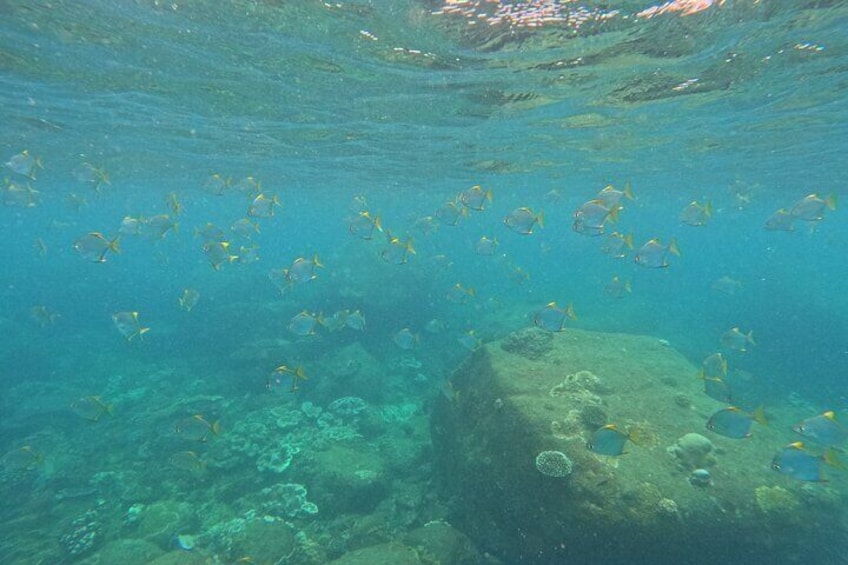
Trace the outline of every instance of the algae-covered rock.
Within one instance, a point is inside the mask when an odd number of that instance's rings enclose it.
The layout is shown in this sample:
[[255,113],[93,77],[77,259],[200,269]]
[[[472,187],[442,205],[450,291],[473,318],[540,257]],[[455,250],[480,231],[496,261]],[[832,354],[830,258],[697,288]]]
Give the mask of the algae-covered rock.
[[553,349],[553,334],[536,327],[530,327],[511,333],[501,342],[501,348],[505,351],[519,355],[529,359],[535,360],[540,358]]
[[310,486],[311,492],[320,508],[325,509],[328,515],[344,512],[364,513],[372,511],[386,495],[388,487],[383,458],[371,447],[363,443],[335,442],[326,450],[313,453],[309,464]]
[[800,499],[791,492],[779,486],[761,486],[755,489],[755,497],[758,509],[768,516],[782,520],[797,518],[797,513],[801,505]]
[[280,520],[270,520],[256,519],[247,522],[241,534],[233,543],[231,553],[235,556],[250,555],[254,563],[273,563],[289,557],[293,554],[296,548],[296,533],[290,525]]
[[82,565],[99,565],[107,563],[121,564],[138,563],[148,563],[161,556],[164,552],[159,546],[149,541],[130,538],[124,538],[109,542],[89,557],[79,562]]
[[189,504],[169,500],[164,500],[143,507],[137,520],[137,535],[151,541],[164,548],[168,548],[175,533],[192,530],[194,523],[194,512]]

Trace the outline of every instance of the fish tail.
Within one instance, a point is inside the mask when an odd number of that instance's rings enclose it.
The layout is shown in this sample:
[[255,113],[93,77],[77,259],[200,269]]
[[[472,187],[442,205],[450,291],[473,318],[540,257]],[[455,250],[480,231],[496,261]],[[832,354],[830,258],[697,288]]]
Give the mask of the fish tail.
[[625,186],[623,192],[624,196],[630,200],[634,200],[634,195],[632,191],[632,186],[630,180],[626,181]]
[[680,256],[679,247],[678,249],[677,243],[675,238],[671,238],[670,243],[669,241],[668,249],[669,253],[674,254],[672,255]]
[[542,228],[544,228],[544,212],[540,211],[537,217],[537,221],[538,225]]
[[837,456],[837,450],[832,447],[828,447],[822,455],[822,461],[826,464],[835,468],[845,470],[846,466]]
[[756,345],[756,343],[754,339],[753,340],[752,330],[750,330],[745,336],[747,341],[752,345]]
[[220,434],[221,430],[220,422],[217,420],[210,425],[210,430],[212,434],[216,436]]
[[831,210],[835,210],[837,206],[838,200],[836,193],[830,193],[824,201],[827,208]]

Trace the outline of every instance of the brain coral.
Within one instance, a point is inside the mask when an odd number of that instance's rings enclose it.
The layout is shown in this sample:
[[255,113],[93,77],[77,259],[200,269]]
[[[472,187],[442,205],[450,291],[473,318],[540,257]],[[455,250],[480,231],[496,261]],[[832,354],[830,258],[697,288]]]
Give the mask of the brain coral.
[[536,467],[541,474],[551,477],[565,477],[571,474],[573,467],[571,460],[563,453],[558,451],[542,451],[537,456],[535,461]]

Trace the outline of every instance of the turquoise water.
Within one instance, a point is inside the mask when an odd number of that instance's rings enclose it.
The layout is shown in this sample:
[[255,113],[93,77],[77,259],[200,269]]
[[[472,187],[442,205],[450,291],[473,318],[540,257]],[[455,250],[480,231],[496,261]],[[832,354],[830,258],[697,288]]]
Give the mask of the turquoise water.
[[[697,365],[712,352],[724,351],[744,406],[802,404],[817,412],[843,409],[848,355],[844,209],[825,209],[823,220],[795,220],[793,231],[763,229],[770,216],[810,195],[845,197],[847,6],[841,2],[728,1],[691,15],[637,16],[650,2],[612,2],[578,28],[556,20],[531,28],[517,20],[490,26],[499,3],[395,2],[92,2],[5,2],[0,6],[1,162],[28,151],[44,168],[4,166],[0,287],[2,339],[1,521],[14,536],[0,545],[4,563],[58,563],[82,561],[117,540],[147,539],[153,553],[177,548],[179,534],[198,536],[198,549],[227,563],[260,550],[226,545],[222,531],[251,511],[288,520],[300,536],[293,562],[321,562],[344,554],[345,522],[378,510],[360,501],[341,503],[330,492],[316,493],[318,513],[269,508],[264,490],[279,484],[311,485],[321,468],[318,447],[351,433],[384,448],[383,469],[393,480],[381,500],[414,500],[392,515],[394,533],[439,517],[442,501],[429,498],[428,407],[469,350],[457,340],[468,333],[487,342],[528,326],[547,303],[574,304],[576,328],[652,335],[668,341]],[[596,238],[572,230],[573,213],[609,183],[621,190],[629,182],[635,195]],[[303,311],[329,317],[346,309],[364,314],[365,330],[318,328],[306,337],[288,330],[292,317]],[[476,183],[492,191],[493,202],[460,218],[456,227],[431,215]],[[271,217],[254,217],[249,237],[231,231],[258,193],[235,187],[246,176],[260,181],[262,194],[280,197]],[[119,253],[105,251],[105,263],[86,259],[73,244],[94,231],[113,241],[127,216],[141,223],[140,234],[124,226]],[[640,246],[654,237],[681,249],[666,268],[646,269],[632,260]],[[544,226],[524,236],[506,229],[503,218],[522,205],[544,213]],[[276,285],[268,273],[318,255],[314,279]],[[281,442],[297,448],[290,466],[279,472],[257,469],[256,462]],[[197,413],[222,431],[198,442],[174,430]],[[635,249],[619,260],[600,251],[609,233],[633,234]],[[756,344],[743,353],[723,348],[719,338],[734,326],[752,332]],[[680,213],[694,199],[713,208],[706,226],[681,224]],[[133,504],[178,516],[160,528],[134,522]],[[126,340],[111,316],[136,311],[144,334]],[[385,228],[368,241],[349,232],[364,210]],[[69,543],[86,513],[96,535],[88,548]],[[630,282],[633,291],[618,299],[603,290],[614,275]],[[180,227],[161,236],[148,219],[165,214]],[[481,236],[498,239],[494,256],[474,252]],[[403,255],[407,239],[415,250],[402,265],[382,260],[383,253]],[[201,296],[189,313],[177,301],[187,287]],[[404,327],[416,336],[407,351],[392,339]],[[216,240],[230,243],[219,270],[213,267]],[[293,394],[291,372],[271,373],[281,365],[305,370]],[[208,184],[214,174],[233,181],[219,196]],[[346,397],[362,398],[365,408],[332,403]],[[551,3],[560,18],[577,3]],[[210,222],[224,234],[199,233]],[[456,283],[475,292],[451,295]]]

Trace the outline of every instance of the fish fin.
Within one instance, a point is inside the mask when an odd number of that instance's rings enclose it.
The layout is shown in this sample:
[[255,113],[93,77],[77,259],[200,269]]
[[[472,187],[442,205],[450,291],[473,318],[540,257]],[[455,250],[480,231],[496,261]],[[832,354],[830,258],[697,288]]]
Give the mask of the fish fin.
[[745,336],[747,341],[752,345],[757,345],[754,339],[753,338],[753,332],[751,329]]
[[677,243],[675,238],[671,238],[671,239],[668,246],[668,252],[674,255],[679,256],[680,256],[680,253],[678,248]]
[[836,193],[832,193],[826,197],[824,201],[827,208],[831,210],[835,210],[837,206],[838,202],[838,198]]
[[537,218],[537,221],[538,225],[542,228],[544,228],[544,215],[543,211],[539,211]]
[[832,467],[843,470],[847,468],[845,464],[841,461],[839,459],[836,454],[836,450],[832,447],[828,447],[822,455],[822,459],[824,463]]
[[760,405],[752,414],[753,420],[762,425],[767,425],[767,420],[765,414],[764,407]]
[[625,184],[623,191],[624,196],[630,200],[634,200],[634,195],[632,191],[632,186],[630,181],[628,180]]
[[217,420],[210,425],[210,430],[212,434],[218,436],[221,432],[221,427],[220,422]]

